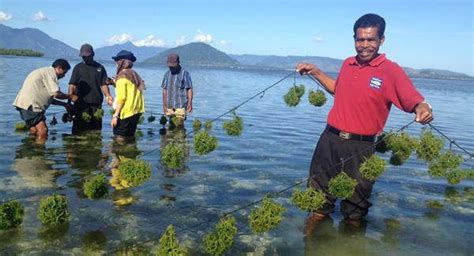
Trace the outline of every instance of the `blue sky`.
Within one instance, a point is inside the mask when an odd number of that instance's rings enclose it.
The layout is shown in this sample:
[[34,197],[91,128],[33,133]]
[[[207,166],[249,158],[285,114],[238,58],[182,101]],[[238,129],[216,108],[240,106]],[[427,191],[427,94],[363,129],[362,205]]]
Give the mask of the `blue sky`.
[[149,45],[171,47],[195,41],[206,42],[227,53],[240,54],[285,55],[300,55],[323,56],[343,59],[354,54],[352,26],[357,18],[366,13],[372,12],[383,16],[387,23],[385,43],[381,49],[389,58],[403,66],[418,68],[429,68],[446,69],[474,75],[473,60],[473,0],[371,0],[308,1],[304,0],[238,0],[230,1],[218,0],[142,1],[100,0],[0,0],[0,23],[15,28],[31,27],[40,29],[51,36],[77,48],[84,42],[90,42],[95,48],[128,40],[138,45]]

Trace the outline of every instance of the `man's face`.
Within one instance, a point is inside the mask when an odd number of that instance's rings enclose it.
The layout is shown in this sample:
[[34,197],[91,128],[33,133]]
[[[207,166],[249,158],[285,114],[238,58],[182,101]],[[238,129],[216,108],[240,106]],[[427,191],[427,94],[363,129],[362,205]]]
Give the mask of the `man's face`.
[[380,38],[378,35],[378,27],[368,27],[366,28],[358,28],[354,37],[355,43],[355,47],[357,54],[357,59],[360,64],[367,64],[372,60],[377,57],[379,48],[383,44],[384,40],[383,36]]
[[57,70],[56,74],[57,73],[58,80],[59,79],[63,78],[68,71],[67,69],[64,69],[60,67],[55,70]]

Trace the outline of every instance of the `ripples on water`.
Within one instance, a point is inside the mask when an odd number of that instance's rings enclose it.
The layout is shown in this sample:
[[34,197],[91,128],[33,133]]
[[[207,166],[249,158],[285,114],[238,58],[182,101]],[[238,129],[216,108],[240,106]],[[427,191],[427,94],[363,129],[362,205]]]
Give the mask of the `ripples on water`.
[[[48,111],[48,122],[55,112],[60,124],[50,128],[50,137],[45,145],[38,145],[24,133],[14,133],[14,125],[20,118],[11,104],[26,75],[35,68],[50,65],[52,60],[40,58],[15,58],[1,57],[0,62],[0,86],[4,101],[0,103],[3,113],[0,119],[0,168],[0,199],[18,198],[25,207],[25,218],[20,230],[0,231],[0,253],[41,253],[64,252],[78,254],[94,251],[113,252],[138,241],[151,241],[140,247],[145,251],[154,249],[161,234],[168,224],[175,224],[181,242],[190,247],[193,254],[202,253],[200,246],[203,233],[216,223],[219,215],[260,198],[267,193],[277,191],[306,178],[312,154],[319,135],[323,130],[332,99],[322,108],[309,106],[306,93],[300,105],[294,108],[285,107],[282,97],[293,83],[292,77],[237,110],[246,125],[241,137],[227,137],[222,129],[222,121],[215,122],[212,134],[218,137],[219,145],[216,151],[201,157],[194,154],[191,134],[186,140],[185,150],[188,154],[186,167],[179,170],[167,170],[162,167],[158,147],[165,145],[165,137],[159,135],[160,124],[145,122],[140,128],[143,134],[134,145],[122,146],[114,144],[111,139],[110,118],[107,110],[102,133],[83,136],[70,136],[71,125],[59,121],[64,109],[53,105]],[[426,165],[413,157],[402,166],[389,168],[376,184],[371,200],[374,204],[368,216],[367,227],[354,231],[344,225],[338,212],[315,228],[311,236],[304,236],[306,214],[291,206],[288,192],[276,199],[288,208],[283,221],[277,229],[262,235],[253,235],[247,225],[248,210],[237,213],[239,233],[229,255],[243,254],[254,251],[256,255],[438,255],[454,254],[465,255],[473,252],[474,190],[472,181],[466,181],[456,186],[450,186],[444,181],[428,177]],[[287,74],[286,72],[252,72],[196,69],[190,68],[194,85],[194,112],[185,123],[190,128],[194,119],[208,120],[218,116]],[[470,151],[474,152],[474,116],[471,112],[473,108],[474,85],[472,81],[447,81],[427,79],[415,79],[415,84],[433,105],[436,119],[433,124]],[[83,179],[90,174],[108,171],[117,153],[133,157],[140,156],[152,165],[153,177],[142,186],[124,191],[111,191],[104,200],[88,200],[81,191]],[[54,192],[64,194],[68,197],[71,216],[69,224],[54,230],[44,230],[36,216],[40,199]],[[151,112],[158,116],[161,111],[161,80],[165,68],[136,67],[148,85],[145,96],[147,115]],[[385,130],[396,130],[411,121],[413,117],[394,108]],[[424,203],[429,200],[437,200],[445,206],[440,210],[429,209]],[[118,207],[113,201],[133,198],[133,204]],[[314,82],[297,77],[296,82],[305,84],[307,90],[314,87]],[[407,130],[414,135],[419,134],[420,126],[415,123]],[[65,92],[70,74],[59,83]],[[114,71],[112,62],[106,65],[110,77]],[[464,165],[473,168],[471,160]]]

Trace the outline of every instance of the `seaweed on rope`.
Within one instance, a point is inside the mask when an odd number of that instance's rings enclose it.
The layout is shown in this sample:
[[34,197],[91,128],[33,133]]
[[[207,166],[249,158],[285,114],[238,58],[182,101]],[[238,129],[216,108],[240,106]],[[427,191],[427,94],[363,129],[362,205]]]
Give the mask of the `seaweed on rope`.
[[249,217],[249,223],[251,230],[255,233],[260,233],[269,231],[273,229],[279,225],[282,219],[282,215],[286,210],[282,205],[275,202],[267,196],[268,197],[263,198],[261,205],[257,208],[251,210]]
[[321,107],[322,106],[326,103],[327,99],[325,94],[322,90],[318,89],[316,91],[312,90],[310,90],[308,96],[309,103],[317,107]]
[[216,256],[222,255],[232,246],[234,242],[234,238],[237,233],[236,221],[235,217],[231,216],[227,216],[220,219],[218,223],[217,223],[212,231],[204,236],[203,241],[204,248],[207,253],[211,255]]
[[239,136],[242,134],[243,128],[243,123],[242,118],[237,115],[235,111],[233,113],[234,118],[232,120],[226,121],[223,123],[223,127],[227,134],[227,135],[232,136]]
[[300,209],[304,211],[315,211],[321,208],[322,208],[326,201],[325,194],[321,191],[315,190],[314,188],[310,187],[305,190],[306,191],[302,191],[299,189],[295,189],[292,195],[292,202]]

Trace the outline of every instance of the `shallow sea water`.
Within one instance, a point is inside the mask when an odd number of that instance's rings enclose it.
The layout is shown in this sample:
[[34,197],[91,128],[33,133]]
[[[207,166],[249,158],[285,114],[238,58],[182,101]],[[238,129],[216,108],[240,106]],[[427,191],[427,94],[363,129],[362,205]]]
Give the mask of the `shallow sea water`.
[[[244,131],[240,137],[228,137],[222,129],[222,121],[232,119],[230,114],[215,122],[211,133],[219,139],[218,149],[205,156],[194,154],[192,122],[196,117],[202,121],[215,118],[285,76],[289,72],[245,71],[190,68],[194,86],[194,111],[185,123],[187,132],[170,132],[161,136],[158,120],[161,114],[161,79],[165,71],[164,67],[136,67],[147,86],[145,97],[146,107],[145,121],[139,128],[142,135],[134,144],[122,145],[113,142],[108,107],[104,104],[105,114],[102,132],[76,136],[71,136],[71,124],[62,124],[63,107],[51,106],[47,113],[48,123],[52,118],[54,112],[59,124],[50,127],[50,137],[44,145],[37,143],[25,133],[14,132],[14,125],[21,119],[11,104],[26,75],[35,68],[50,65],[52,60],[40,58],[0,57],[0,89],[2,93],[0,127],[0,201],[16,199],[26,207],[23,224],[18,229],[0,232],[0,254],[67,254],[102,253],[111,254],[133,252],[153,253],[164,230],[170,223],[176,227],[178,240],[188,248],[192,255],[203,254],[202,237],[217,221],[219,216],[261,198],[268,193],[279,191],[306,178],[315,145],[325,125],[326,117],[332,103],[331,97],[321,109],[309,105],[306,93],[297,107],[289,109],[281,98],[295,82],[293,76],[238,109],[237,113],[244,120]],[[430,178],[427,172],[427,165],[412,156],[403,166],[390,166],[376,184],[371,198],[372,204],[364,229],[354,229],[344,224],[338,209],[330,218],[316,226],[306,225],[306,213],[291,205],[291,189],[275,199],[287,208],[281,223],[275,230],[261,234],[253,234],[248,226],[248,217],[251,207],[234,213],[239,231],[229,255],[472,255],[474,248],[472,244],[474,216],[474,183],[468,180],[452,187],[444,180]],[[474,82],[425,79],[414,79],[415,84],[433,106],[435,115],[434,125],[470,152],[474,152],[474,116],[471,112],[474,107]],[[110,187],[108,196],[98,200],[87,199],[82,191],[82,184],[88,175],[102,173],[110,177],[110,169],[117,155],[141,158],[152,165],[152,178],[139,187],[118,191]],[[39,201],[54,192],[67,196],[71,215],[69,223],[53,230],[44,228],[36,217]],[[165,169],[160,162],[160,148],[172,140],[180,140],[187,155],[185,167],[177,170]],[[386,131],[398,129],[412,120],[414,116],[402,112],[394,107],[386,127]],[[306,90],[315,88],[314,82],[297,76],[296,84],[305,83]],[[421,125],[413,124],[406,130],[413,135],[419,135]],[[426,205],[431,199],[443,204],[442,209],[431,209]],[[62,90],[66,91],[69,74],[60,81]],[[113,63],[105,63],[110,77],[114,72]],[[123,206],[116,205],[118,200],[132,200],[131,204]],[[151,113],[158,119],[151,124],[146,121]],[[473,159],[464,163],[464,167],[473,168]],[[380,155],[388,161],[389,153]],[[463,153],[454,146],[456,152]]]

